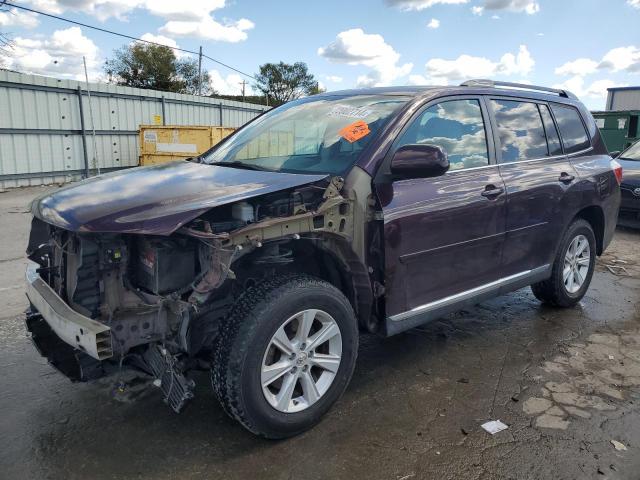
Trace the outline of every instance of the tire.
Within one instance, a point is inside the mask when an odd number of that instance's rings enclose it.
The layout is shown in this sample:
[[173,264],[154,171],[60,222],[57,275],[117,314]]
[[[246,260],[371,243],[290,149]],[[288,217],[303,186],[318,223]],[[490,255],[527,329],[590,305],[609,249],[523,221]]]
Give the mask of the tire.
[[[596,256],[596,242],[595,235],[591,226],[588,222],[582,219],[576,219],[569,227],[565,233],[553,264],[551,277],[544,281],[532,285],[531,288],[535,297],[547,304],[560,307],[572,307],[582,299],[589,287],[594,271]],[[588,243],[588,263],[585,257],[586,246],[580,256],[574,257],[574,265],[580,265],[579,270],[579,277],[570,272],[568,277],[565,277],[567,266],[565,262],[565,258],[572,255],[568,252],[573,245],[577,245],[579,250],[584,244],[583,238]],[[583,278],[582,283],[578,286],[577,278]],[[568,278],[567,283],[564,278]]]
[[[272,278],[247,289],[237,300],[228,316],[221,326],[213,356],[212,381],[214,392],[226,412],[253,433],[271,439],[280,439],[300,434],[315,425],[344,392],[352,376],[356,361],[358,345],[358,327],[353,310],[349,302],[341,292],[329,283],[307,275],[290,275]],[[279,365],[285,365],[286,372],[264,387],[265,377]],[[303,318],[311,319],[307,345],[298,341],[298,335],[304,336]],[[316,335],[322,331],[328,339],[316,344],[319,339]],[[320,361],[330,364],[331,371],[317,366]],[[317,382],[316,387],[310,386],[309,379]],[[295,353],[284,354],[290,346]],[[282,341],[282,331],[288,337]],[[305,316],[296,314],[306,311]],[[279,345],[286,345],[282,351]],[[292,393],[287,401],[288,391]]]

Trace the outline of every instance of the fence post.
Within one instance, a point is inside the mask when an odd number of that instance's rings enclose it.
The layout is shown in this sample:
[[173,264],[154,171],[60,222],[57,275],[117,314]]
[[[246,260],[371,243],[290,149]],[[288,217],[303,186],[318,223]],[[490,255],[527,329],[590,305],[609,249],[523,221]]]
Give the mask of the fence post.
[[166,125],[166,106],[165,97],[166,96],[162,95],[161,100],[162,121],[163,126]]
[[82,95],[81,87],[77,86],[77,91],[79,110],[81,128],[82,136],[83,156],[84,162],[84,171],[85,169],[84,177],[89,179],[90,173],[90,168],[88,155],[87,144],[84,115]]

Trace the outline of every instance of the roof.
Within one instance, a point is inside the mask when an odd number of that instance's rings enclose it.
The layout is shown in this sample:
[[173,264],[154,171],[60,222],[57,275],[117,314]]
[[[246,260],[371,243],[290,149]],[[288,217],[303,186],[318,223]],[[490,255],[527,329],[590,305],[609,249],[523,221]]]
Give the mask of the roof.
[[640,91],[640,86],[629,86],[625,87],[613,87],[606,89],[609,91],[627,91],[636,90]]
[[356,89],[350,89],[327,92],[321,94],[318,96],[344,96],[367,95],[403,95],[416,96],[435,89],[451,88],[452,87],[424,86],[391,86],[389,87],[371,87]]
[[[546,87],[537,87],[533,85],[526,85],[502,83],[502,87],[497,81],[495,86],[483,84],[438,86],[407,86],[373,87],[326,92],[316,96],[319,97],[369,95],[409,96],[417,98],[451,93],[472,95],[476,94],[512,96],[529,98],[547,101],[551,99],[561,103],[571,103],[578,98],[569,92],[559,90],[555,91],[550,89],[547,91],[538,89]],[[507,85],[518,86],[514,88]]]

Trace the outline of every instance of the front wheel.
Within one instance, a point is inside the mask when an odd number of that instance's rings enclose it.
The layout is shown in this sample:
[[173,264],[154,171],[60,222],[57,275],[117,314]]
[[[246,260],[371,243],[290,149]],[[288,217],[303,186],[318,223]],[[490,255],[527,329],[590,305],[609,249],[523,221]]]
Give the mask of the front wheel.
[[250,288],[239,298],[221,329],[213,360],[212,381],[215,393],[227,413],[252,432],[268,438],[283,438],[299,434],[316,424],[345,390],[353,372],[357,355],[358,339],[357,323],[351,305],[341,292],[327,282],[305,275],[276,277]]
[[532,285],[532,291],[539,300],[552,305],[563,307],[569,307],[574,305],[582,299],[590,284],[594,271],[596,256],[596,242],[594,233],[590,224],[582,219],[577,219],[568,227],[553,264],[551,277],[545,281]]

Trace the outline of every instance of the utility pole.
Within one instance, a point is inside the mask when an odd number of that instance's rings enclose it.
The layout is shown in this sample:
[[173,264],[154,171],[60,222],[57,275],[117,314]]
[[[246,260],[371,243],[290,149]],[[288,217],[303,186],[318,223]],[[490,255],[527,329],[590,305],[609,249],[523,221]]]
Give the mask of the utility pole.
[[244,103],[245,99],[245,92],[246,82],[243,78],[243,81],[238,83],[243,86],[242,87],[242,100]]
[[83,61],[87,93],[91,126],[92,130],[93,148],[93,163],[94,168],[98,175],[100,175],[100,170],[97,149],[96,134],[92,106],[90,88],[88,79],[88,75],[85,56],[83,56]]
[[203,55],[202,50],[202,46],[199,47],[198,68],[198,95],[201,96],[202,92],[202,59]]

